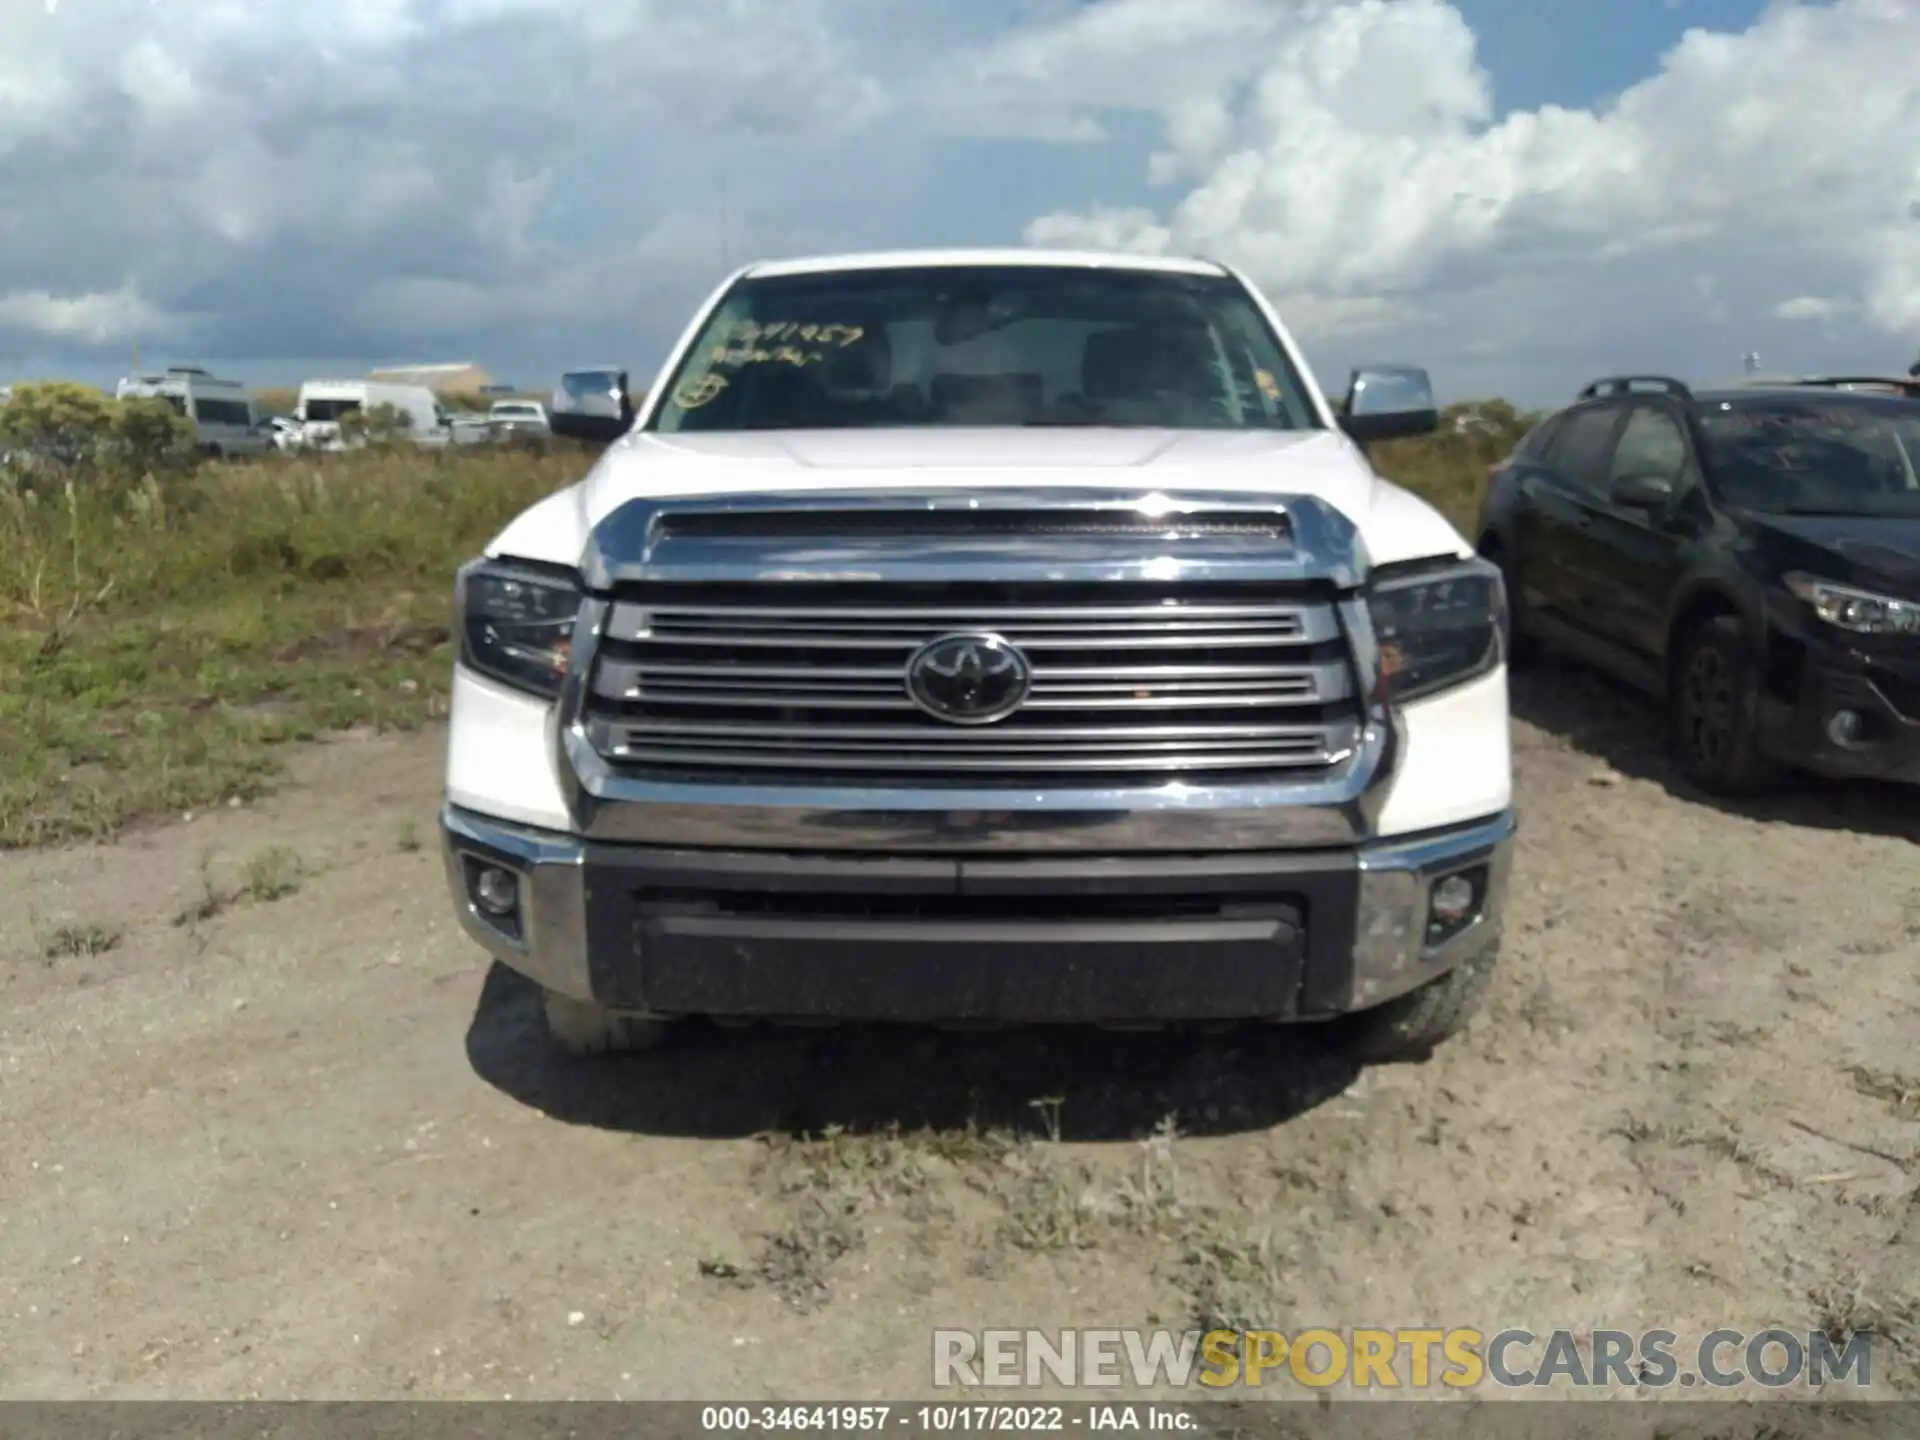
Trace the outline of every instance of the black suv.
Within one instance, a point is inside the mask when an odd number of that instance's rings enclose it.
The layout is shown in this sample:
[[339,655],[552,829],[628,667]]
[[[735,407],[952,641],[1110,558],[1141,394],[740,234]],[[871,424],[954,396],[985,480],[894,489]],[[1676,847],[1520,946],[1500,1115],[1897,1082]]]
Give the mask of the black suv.
[[1678,761],[1692,781],[1716,795],[1754,794],[1774,785],[1789,767],[1920,783],[1920,389],[1912,380],[1844,378],[1732,385],[1698,392],[1666,376],[1625,376],[1596,381],[1533,429],[1492,475],[1478,524],[1479,549],[1505,572],[1513,629],[1512,661],[1519,666],[1545,641],[1664,699]]

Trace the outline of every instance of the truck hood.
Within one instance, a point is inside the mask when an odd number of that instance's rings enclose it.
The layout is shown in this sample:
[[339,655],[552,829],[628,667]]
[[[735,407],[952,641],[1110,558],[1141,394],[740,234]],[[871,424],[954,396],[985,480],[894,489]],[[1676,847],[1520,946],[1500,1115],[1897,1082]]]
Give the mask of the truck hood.
[[1457,531],[1429,504],[1376,476],[1356,447],[1338,431],[1187,431],[1081,427],[999,429],[929,428],[689,434],[631,433],[608,448],[581,484],[527,511],[487,548],[490,554],[576,564],[592,528],[632,500],[833,490],[901,493],[1078,488],[1176,494],[1185,491],[1318,498],[1346,516],[1360,533],[1370,564],[1472,552]]

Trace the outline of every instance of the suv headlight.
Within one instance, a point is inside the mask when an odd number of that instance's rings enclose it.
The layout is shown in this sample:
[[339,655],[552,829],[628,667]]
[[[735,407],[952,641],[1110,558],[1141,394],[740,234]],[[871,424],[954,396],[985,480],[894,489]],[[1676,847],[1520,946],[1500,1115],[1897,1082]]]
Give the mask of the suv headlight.
[[456,580],[455,603],[462,662],[472,669],[515,688],[549,699],[557,697],[570,662],[572,634],[583,596],[576,576],[564,569],[525,562],[480,559],[462,568]]
[[1787,588],[1811,607],[1819,618],[1837,627],[1854,633],[1882,635],[1920,635],[1920,603],[1882,595],[1797,572],[1782,577]]
[[1410,572],[1397,566],[1373,581],[1367,594],[1378,653],[1381,689],[1388,700],[1401,703],[1454,686],[1493,669],[1502,655],[1507,605],[1500,570],[1490,562],[1478,560],[1419,568]]

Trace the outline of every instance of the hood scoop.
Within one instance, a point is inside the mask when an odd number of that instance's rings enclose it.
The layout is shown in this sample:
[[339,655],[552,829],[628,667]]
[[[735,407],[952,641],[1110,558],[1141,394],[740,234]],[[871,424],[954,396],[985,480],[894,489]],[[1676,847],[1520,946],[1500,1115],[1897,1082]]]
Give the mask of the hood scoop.
[[1254,496],[1201,492],[1050,490],[1043,488],[986,492],[811,492],[630,500],[596,524],[582,567],[590,590],[655,581],[974,581],[1116,582],[1132,580],[1318,580],[1343,589],[1356,583],[1364,560],[1352,523],[1326,503],[1312,496]]

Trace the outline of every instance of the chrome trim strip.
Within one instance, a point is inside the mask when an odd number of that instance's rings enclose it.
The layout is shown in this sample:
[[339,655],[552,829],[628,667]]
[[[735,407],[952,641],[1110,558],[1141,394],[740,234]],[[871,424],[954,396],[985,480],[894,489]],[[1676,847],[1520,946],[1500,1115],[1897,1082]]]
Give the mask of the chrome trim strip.
[[[1045,746],[1061,742],[1089,748],[1102,742],[1234,742],[1285,741],[1343,728],[1337,725],[1214,724],[1161,724],[1110,726],[1050,727],[1044,730],[986,729],[911,733],[885,725],[789,726],[743,722],[675,721],[670,730],[653,738],[658,743],[670,744],[685,740],[741,741],[794,747],[838,743],[911,744],[916,739],[928,744],[938,742],[953,753]],[[613,731],[639,730],[645,739],[646,722],[608,722]],[[872,747],[856,753],[883,758]]]
[[1337,634],[1323,603],[1294,604],[1284,608],[1203,604],[1118,613],[1124,607],[1090,606],[1079,620],[1001,606],[926,605],[915,612],[884,612],[796,605],[789,607],[737,607],[717,602],[702,607],[655,605],[642,600],[616,601],[609,623],[609,639],[622,644],[666,643],[685,646],[751,644],[762,647],[829,644],[841,649],[922,644],[930,632],[1017,631],[1026,643],[1056,646],[1099,642],[1112,647],[1187,642],[1200,635],[1217,645],[1310,646]]
[[[601,661],[591,691],[598,700],[619,703],[692,703],[775,707],[912,708],[907,692],[905,663],[855,666],[743,665],[655,660],[623,649]],[[1269,665],[1163,664],[1035,667],[1030,695],[1020,708],[1138,708],[1216,704],[1321,705],[1351,697],[1349,666],[1343,661],[1288,661]],[[1190,644],[1212,643],[1207,637],[1187,637]],[[911,641],[891,647],[906,651]],[[1024,638],[1012,642],[1027,649]]]

